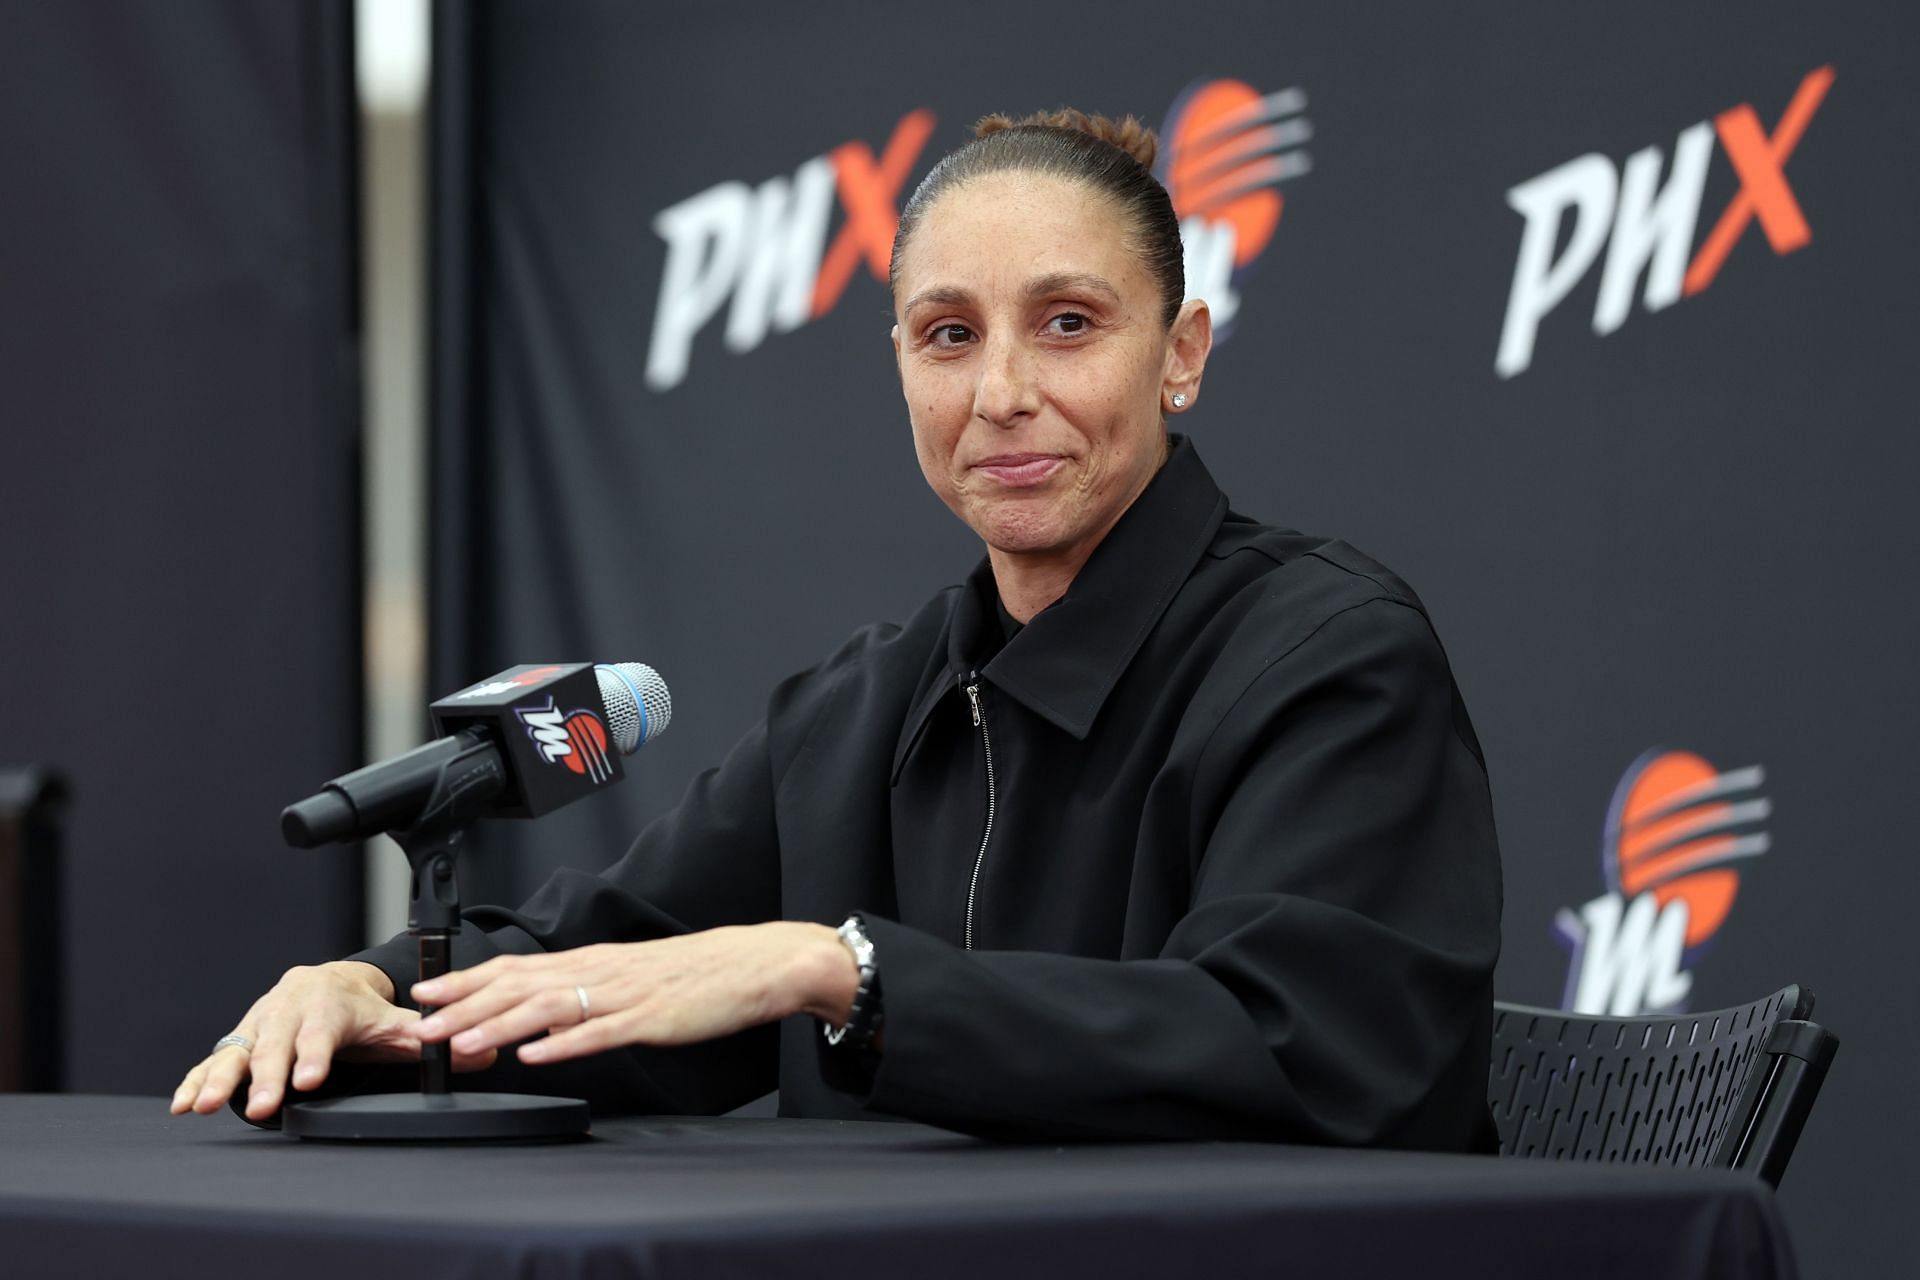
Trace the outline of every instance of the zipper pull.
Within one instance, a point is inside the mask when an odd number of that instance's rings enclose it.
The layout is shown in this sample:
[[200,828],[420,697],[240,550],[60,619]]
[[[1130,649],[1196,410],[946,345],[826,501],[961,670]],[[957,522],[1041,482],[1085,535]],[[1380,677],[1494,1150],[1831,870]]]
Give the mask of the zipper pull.
[[965,691],[971,704],[973,725],[977,727],[982,724],[982,716],[979,698],[979,687],[977,683],[965,685]]

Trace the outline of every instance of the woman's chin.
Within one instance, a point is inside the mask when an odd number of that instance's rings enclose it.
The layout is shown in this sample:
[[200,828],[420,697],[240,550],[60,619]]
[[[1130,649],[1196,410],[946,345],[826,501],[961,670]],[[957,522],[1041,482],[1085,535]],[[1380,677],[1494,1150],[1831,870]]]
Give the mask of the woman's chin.
[[1005,555],[1042,555],[1058,551],[1069,540],[1060,521],[1043,512],[1001,509],[987,513],[983,519],[968,522],[991,548]]

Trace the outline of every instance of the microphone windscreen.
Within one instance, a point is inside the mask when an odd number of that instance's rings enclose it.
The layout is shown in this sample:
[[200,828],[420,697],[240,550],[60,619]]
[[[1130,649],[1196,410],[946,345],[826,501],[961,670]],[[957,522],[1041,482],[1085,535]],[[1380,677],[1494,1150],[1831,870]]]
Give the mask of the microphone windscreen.
[[665,731],[671,721],[672,705],[667,685],[657,671],[644,663],[627,662],[615,664],[596,664],[595,670],[612,740],[621,754],[630,754]]

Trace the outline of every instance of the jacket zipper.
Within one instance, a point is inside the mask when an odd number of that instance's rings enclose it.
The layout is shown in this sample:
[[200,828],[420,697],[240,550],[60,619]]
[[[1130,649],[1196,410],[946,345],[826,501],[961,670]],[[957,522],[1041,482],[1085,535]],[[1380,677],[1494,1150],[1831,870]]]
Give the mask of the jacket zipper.
[[973,944],[975,908],[979,881],[993,828],[996,809],[996,791],[989,729],[982,712],[978,683],[976,679],[965,686],[965,692],[971,704],[973,724],[980,729],[984,753],[987,789],[987,816],[968,893],[965,923],[964,949],[972,950]]

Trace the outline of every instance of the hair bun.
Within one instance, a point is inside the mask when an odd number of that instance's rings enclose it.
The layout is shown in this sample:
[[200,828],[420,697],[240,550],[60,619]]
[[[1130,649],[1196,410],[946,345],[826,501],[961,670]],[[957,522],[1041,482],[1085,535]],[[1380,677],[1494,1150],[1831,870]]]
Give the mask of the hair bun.
[[1065,129],[1086,134],[1116,147],[1130,156],[1144,168],[1151,170],[1158,152],[1158,140],[1154,131],[1131,114],[1117,120],[1103,115],[1092,115],[1070,108],[1062,108],[1056,111],[1035,113],[1017,120],[998,114],[990,115],[980,120],[975,127],[975,138],[982,138],[1010,128],[1036,126]]

